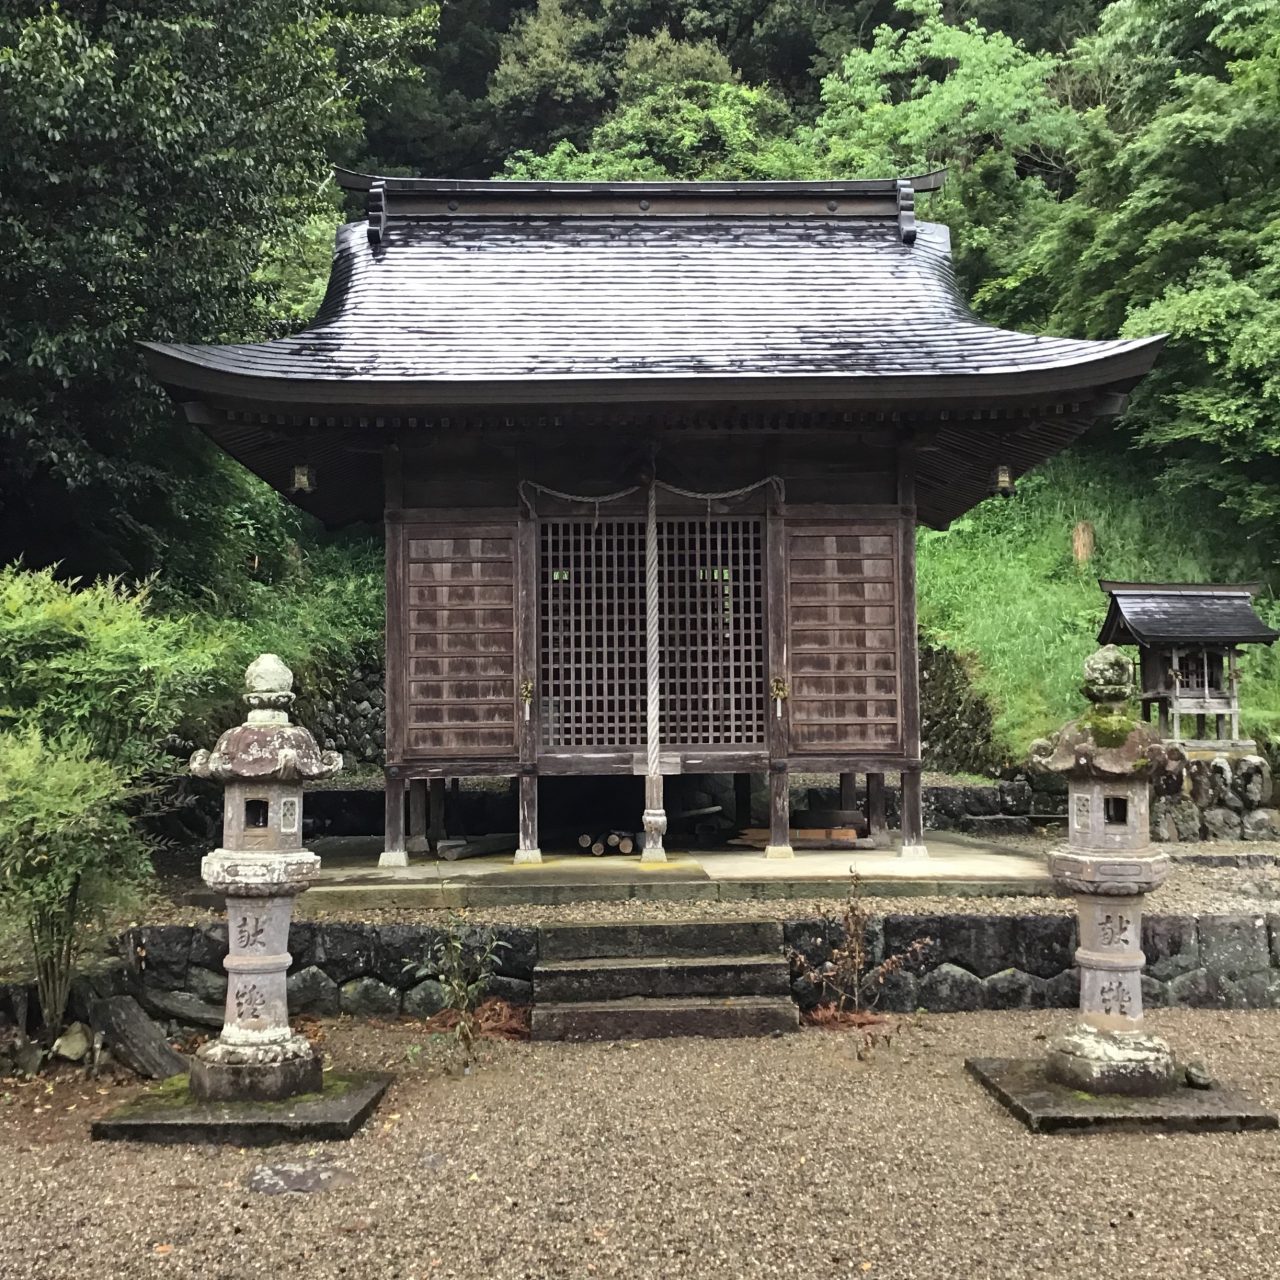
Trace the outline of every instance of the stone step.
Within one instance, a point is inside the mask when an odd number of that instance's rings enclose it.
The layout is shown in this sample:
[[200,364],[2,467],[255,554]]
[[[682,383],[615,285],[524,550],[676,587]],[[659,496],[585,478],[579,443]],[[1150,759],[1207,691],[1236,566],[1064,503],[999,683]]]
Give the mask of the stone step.
[[704,920],[696,921],[545,925],[540,928],[539,954],[543,960],[554,961],[586,958],[755,955],[782,952],[783,928],[779,920]]
[[536,1040],[579,1040],[640,1039],[681,1036],[726,1037],[751,1037],[798,1030],[799,1012],[791,998],[751,995],[722,999],[633,997],[625,999],[564,1004],[536,1004],[532,1013],[532,1038]]
[[776,955],[696,957],[660,956],[578,959],[538,963],[533,975],[535,1005],[544,1002],[602,1001],[638,997],[691,997],[780,996],[789,994],[789,975],[786,960]]

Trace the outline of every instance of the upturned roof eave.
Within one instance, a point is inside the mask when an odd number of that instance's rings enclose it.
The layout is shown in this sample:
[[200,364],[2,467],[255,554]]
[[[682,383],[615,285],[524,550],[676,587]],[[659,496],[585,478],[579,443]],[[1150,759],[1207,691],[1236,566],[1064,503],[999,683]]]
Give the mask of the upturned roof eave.
[[724,403],[749,396],[752,401],[825,401],[858,404],[918,402],[923,406],[1054,397],[1106,388],[1126,390],[1148,373],[1166,338],[1161,334],[1090,356],[1040,367],[999,369],[968,373],[917,371],[882,374],[838,371],[776,374],[768,372],[661,374],[629,372],[608,376],[430,378],[286,377],[220,367],[198,353],[200,348],[150,342],[142,343],[150,371],[165,387],[194,396],[270,406],[298,404],[387,408],[538,404]]

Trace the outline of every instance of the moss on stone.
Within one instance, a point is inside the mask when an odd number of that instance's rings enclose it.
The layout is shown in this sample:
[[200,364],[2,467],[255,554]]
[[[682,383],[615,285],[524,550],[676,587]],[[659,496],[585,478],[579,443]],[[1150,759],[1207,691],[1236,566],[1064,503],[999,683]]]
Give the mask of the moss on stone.
[[1136,711],[1130,704],[1095,704],[1078,723],[1088,732],[1100,748],[1117,748],[1123,746],[1139,723]]
[[242,1102],[224,1102],[208,1104],[192,1095],[188,1074],[177,1075],[149,1086],[116,1112],[117,1118],[144,1114],[151,1115],[159,1111],[179,1111],[183,1109],[211,1105],[233,1110],[237,1108],[251,1109],[255,1112],[290,1109],[302,1104],[313,1103],[340,1098],[362,1082],[362,1077],[333,1073],[325,1073],[321,1091],[295,1095],[275,1101],[246,1100]]

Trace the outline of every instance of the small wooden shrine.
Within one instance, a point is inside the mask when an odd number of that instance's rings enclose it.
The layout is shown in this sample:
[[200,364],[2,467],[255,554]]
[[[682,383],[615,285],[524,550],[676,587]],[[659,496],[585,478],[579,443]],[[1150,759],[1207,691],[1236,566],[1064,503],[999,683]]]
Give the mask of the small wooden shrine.
[[329,525],[383,519],[387,537],[387,863],[405,861],[405,788],[412,834],[422,835],[428,785],[471,774],[520,778],[519,860],[538,859],[537,779],[551,775],[644,775],[646,857],[662,857],[663,779],[675,773],[769,775],[772,856],[789,856],[788,773],[841,773],[844,795],[863,772],[872,832],[883,829],[885,772],[903,775],[903,852],[923,853],[914,553],[916,521],[940,527],[1124,406],[1126,394],[1152,365],[1161,340],[1084,342],[1005,331],[976,320],[955,287],[946,227],[915,221],[915,194],[940,188],[944,174],[879,181],[607,184],[383,178],[340,172],[340,184],[365,195],[367,218],[340,228],[328,294],[303,332],[266,343],[215,346],[151,344],[149,366],[197,425],[258,475]]
[[1251,606],[1260,584],[1172,584],[1099,581],[1100,588],[1110,597],[1107,615],[1098,637],[1100,643],[1139,648],[1140,698],[1144,720],[1156,722],[1160,736],[1177,742],[1253,747],[1240,741],[1238,661],[1242,644],[1272,644],[1280,634],[1266,625]]

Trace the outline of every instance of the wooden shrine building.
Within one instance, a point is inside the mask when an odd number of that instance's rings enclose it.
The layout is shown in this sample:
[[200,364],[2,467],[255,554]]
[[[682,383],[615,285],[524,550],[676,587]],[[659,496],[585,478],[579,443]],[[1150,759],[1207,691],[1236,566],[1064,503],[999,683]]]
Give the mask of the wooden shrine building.
[[1099,635],[1099,643],[1138,646],[1142,718],[1156,721],[1160,735],[1175,742],[1253,750],[1254,743],[1240,741],[1238,660],[1242,644],[1272,644],[1280,633],[1266,625],[1251,605],[1260,584],[1136,583],[1100,580],[1099,585],[1109,598],[1108,611]]
[[404,788],[419,796],[429,780],[485,774],[520,778],[520,861],[538,858],[537,778],[550,775],[644,774],[646,857],[662,857],[663,778],[679,772],[769,775],[772,856],[789,856],[788,772],[866,773],[874,827],[887,771],[903,775],[903,852],[923,852],[913,529],[945,524],[1120,409],[1157,354],[1160,339],[1088,342],[1010,332],[977,321],[956,289],[946,227],[914,220],[915,194],[940,188],[944,174],[879,181],[597,184],[378,178],[340,172],[342,186],[365,194],[367,219],[340,228],[327,295],[312,324],[292,337],[245,345],[150,345],[152,372],[219,446],[328,525],[385,519],[387,546],[387,863],[404,862]]

